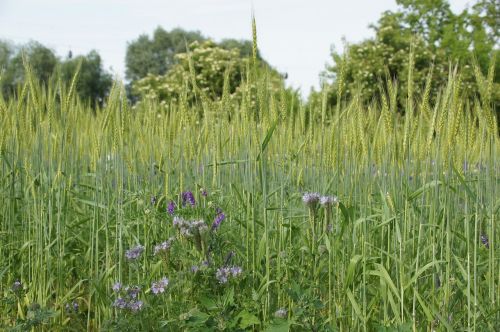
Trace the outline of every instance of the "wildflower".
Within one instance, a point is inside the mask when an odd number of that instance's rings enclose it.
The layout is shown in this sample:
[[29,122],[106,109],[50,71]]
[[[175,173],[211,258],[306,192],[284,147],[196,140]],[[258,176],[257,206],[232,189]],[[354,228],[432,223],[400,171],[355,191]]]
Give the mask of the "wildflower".
[[197,230],[200,234],[202,234],[208,230],[208,227],[203,220],[197,220],[199,221],[194,221],[190,224],[190,228],[193,229]]
[[234,277],[238,277],[242,272],[242,268],[237,266],[234,266],[230,268],[230,272],[233,278]]
[[157,202],[157,200],[156,196],[152,196],[150,201],[151,203],[151,205],[155,206]]
[[126,308],[128,303],[121,297],[119,297],[114,301],[113,306],[118,308],[120,309],[124,309]]
[[123,285],[119,282],[117,282],[112,286],[112,290],[115,292],[119,292],[121,290],[122,286]]
[[132,248],[126,251],[125,255],[127,259],[131,260],[135,260],[139,258],[144,250],[145,249],[144,246],[140,245],[137,246]]
[[128,307],[132,312],[136,312],[141,310],[143,306],[143,302],[139,300],[135,301],[132,301],[128,303]]
[[195,274],[196,273],[199,271],[199,267],[197,265],[193,265],[191,268],[191,272]]
[[174,240],[174,238],[169,238],[168,240],[163,242],[160,244],[155,246],[154,249],[154,255],[156,255],[162,252],[165,252],[169,250]]
[[76,313],[79,309],[79,306],[77,302],[75,301],[72,302],[73,309]]
[[482,234],[481,237],[481,241],[486,248],[489,249],[489,240],[486,234]]
[[173,215],[175,210],[175,203],[172,201],[170,201],[167,208],[167,212],[171,215]]
[[178,218],[177,216],[173,218],[173,226],[179,228],[185,225],[186,223],[186,222],[183,218],[179,217]]
[[320,199],[320,195],[317,193],[305,193],[302,198],[303,202],[309,207],[312,208],[316,207],[316,206]]
[[207,191],[205,190],[207,189],[201,188],[200,190],[201,194],[203,197],[207,197],[208,195]]
[[286,318],[288,313],[288,312],[285,308],[281,308],[277,310],[274,314],[275,317],[280,318]]
[[151,291],[156,295],[162,293],[164,293],[166,287],[168,286],[169,282],[168,278],[165,278],[164,276],[164,278],[157,282],[153,282],[151,287]]
[[226,283],[227,283],[230,278],[235,278],[241,275],[242,271],[243,271],[241,267],[235,266],[229,267],[225,266],[227,267],[222,267],[218,269],[216,273],[216,277],[221,284]]
[[219,227],[221,223],[225,218],[225,216],[223,212],[221,211],[222,212],[218,213],[212,225],[212,230],[217,230]]
[[182,193],[182,203],[184,207],[186,204],[187,203],[194,207],[195,203],[195,199],[193,194],[191,191],[187,191]]
[[133,286],[131,287],[126,287],[125,290],[130,298],[134,299],[137,298],[139,293],[141,289],[139,286]]
[[338,203],[338,198],[335,196],[322,196],[320,199],[320,203],[323,207],[328,208]]
[[223,268],[219,268],[216,273],[216,277],[221,284],[226,283],[227,283],[228,279],[230,276],[230,269],[226,267],[221,267]]

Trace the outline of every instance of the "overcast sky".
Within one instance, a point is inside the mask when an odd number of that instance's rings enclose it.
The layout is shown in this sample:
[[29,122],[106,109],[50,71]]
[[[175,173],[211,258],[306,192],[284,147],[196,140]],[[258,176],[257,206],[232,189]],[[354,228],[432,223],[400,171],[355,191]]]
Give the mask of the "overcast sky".
[[[383,11],[396,9],[395,0],[203,0],[0,0],[0,39],[6,39],[18,44],[36,40],[55,50],[59,56],[65,56],[70,49],[75,54],[85,54],[94,48],[101,54],[106,68],[111,70],[120,78],[124,77],[124,61],[127,43],[144,33],[151,34],[158,25],[168,30],[179,26],[187,30],[199,30],[206,36],[219,40],[226,38],[251,39],[251,14],[252,2],[257,21],[258,45],[264,58],[280,71],[288,73],[288,83],[295,87],[300,87],[304,93],[308,93],[311,86],[319,86],[319,74],[330,60],[330,49],[332,45],[338,50],[342,50],[342,37],[351,43],[374,36],[368,25],[377,21]],[[450,0],[452,7],[455,11],[461,10],[472,0]]]

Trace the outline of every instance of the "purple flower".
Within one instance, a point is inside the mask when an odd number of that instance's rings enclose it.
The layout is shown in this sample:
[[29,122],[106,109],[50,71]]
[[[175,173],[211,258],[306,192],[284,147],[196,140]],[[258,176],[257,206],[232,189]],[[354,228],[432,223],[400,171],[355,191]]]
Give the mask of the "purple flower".
[[200,190],[201,194],[203,197],[207,197],[208,193],[207,193],[206,189],[202,188]]
[[135,260],[139,258],[144,250],[145,249],[144,246],[140,245],[137,246],[132,248],[126,251],[125,255],[127,259],[131,260]]
[[183,227],[186,223],[186,222],[183,218],[175,216],[173,219],[173,226],[179,228]]
[[486,248],[489,249],[489,240],[487,235],[486,234],[482,234],[481,237],[481,241]]
[[221,284],[226,283],[227,283],[228,279],[230,276],[230,269],[226,267],[221,267],[223,268],[219,268],[216,273],[216,277]]
[[128,307],[132,312],[136,312],[141,310],[143,306],[143,302],[139,300],[135,301],[132,301],[128,303]]
[[77,302],[75,301],[72,302],[73,309],[76,313],[79,309],[79,306]]
[[170,201],[167,208],[167,212],[171,215],[173,215],[175,210],[175,203],[172,201]]
[[139,286],[132,286],[130,287],[126,287],[125,290],[130,298],[134,299],[137,298],[139,293],[141,289]]
[[320,199],[320,195],[317,193],[311,193],[307,192],[306,194],[305,192],[302,198],[303,202],[309,207],[312,208],[316,207],[316,206]]
[[216,277],[221,284],[226,283],[227,283],[230,278],[235,278],[239,276],[242,272],[242,268],[237,266],[232,266],[234,267],[222,267],[218,269],[216,273]]
[[212,225],[212,230],[217,230],[219,227],[221,223],[225,218],[224,212],[223,214],[222,211],[219,213],[218,213]]
[[117,282],[112,286],[112,290],[115,292],[119,292],[121,290],[122,286],[123,285],[119,282]]
[[156,295],[161,294],[159,293],[164,293],[165,289],[168,285],[169,283],[169,279],[165,277],[160,280],[161,281],[153,282],[151,286],[151,291]]
[[199,271],[199,267],[197,265],[193,265],[191,268],[191,272],[195,274],[196,273]]
[[238,277],[242,272],[242,268],[237,266],[234,266],[230,268],[230,272],[233,278],[234,277]]
[[190,224],[190,228],[194,230],[196,230],[201,234],[205,233],[208,229],[208,227],[203,220],[199,220],[197,221],[192,221]]
[[288,313],[288,312],[285,308],[281,308],[277,310],[274,314],[275,317],[280,318],[286,318]]
[[157,202],[157,200],[156,196],[152,196],[150,201],[151,203],[151,205],[155,206]]
[[154,255],[156,255],[162,252],[166,252],[171,248],[172,242],[176,239],[174,238],[169,238],[168,240],[163,242],[160,244],[155,246],[154,249]]
[[195,203],[195,199],[193,194],[191,191],[187,191],[182,193],[182,205],[185,206],[186,204],[187,203],[194,207]]
[[119,297],[114,301],[113,306],[116,307],[120,309],[125,309],[127,306],[127,302],[121,297]]
[[338,198],[335,196],[322,196],[320,199],[320,203],[323,207],[328,208],[332,207],[333,205],[338,203]]

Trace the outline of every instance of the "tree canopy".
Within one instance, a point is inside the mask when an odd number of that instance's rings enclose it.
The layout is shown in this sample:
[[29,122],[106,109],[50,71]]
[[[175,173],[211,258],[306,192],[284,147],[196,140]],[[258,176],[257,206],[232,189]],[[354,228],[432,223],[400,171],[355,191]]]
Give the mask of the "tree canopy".
[[[476,63],[483,74],[487,73],[491,61],[499,52],[500,10],[500,2],[493,0],[480,0],[470,7],[457,14],[452,11],[447,0],[396,0],[400,8],[396,11],[385,11],[376,24],[370,26],[375,32],[375,37],[363,41],[359,43],[349,44],[343,54],[336,52],[332,53],[333,65],[326,68],[325,76],[331,81],[326,87],[329,91],[329,104],[336,104],[336,88],[340,81],[345,85],[344,92],[348,95],[358,88],[363,91],[363,98],[370,100],[379,93],[380,82],[386,79],[397,80],[401,91],[406,91],[410,64],[410,51],[413,51],[413,63],[412,82],[417,89],[422,89],[430,70],[432,70],[432,92],[435,97],[437,87],[441,86],[447,78],[451,66],[459,65],[463,87],[471,97],[478,93],[473,64]],[[496,87],[493,102],[498,103],[500,99],[499,78],[500,61],[497,60],[494,81]]]
[[46,84],[52,79],[60,78],[65,82],[70,82],[74,75],[80,62],[81,64],[77,84],[76,91],[83,101],[88,101],[95,106],[102,103],[111,88],[112,82],[112,75],[103,68],[100,55],[94,50],[85,55],[60,59],[53,50],[37,42],[30,42],[24,45],[16,46],[5,41],[0,41],[0,83],[1,91],[4,96],[11,96],[16,90],[17,86],[25,82],[25,65],[23,57],[32,69],[35,78]]

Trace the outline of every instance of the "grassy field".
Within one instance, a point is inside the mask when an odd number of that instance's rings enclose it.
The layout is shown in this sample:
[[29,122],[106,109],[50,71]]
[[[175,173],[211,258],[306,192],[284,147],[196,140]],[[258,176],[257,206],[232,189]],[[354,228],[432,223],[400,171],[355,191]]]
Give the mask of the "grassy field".
[[[17,99],[0,100],[0,320],[1,330],[80,331],[84,330],[149,331],[347,331],[443,331],[468,330],[487,331],[500,330],[500,233],[498,228],[500,201],[500,148],[497,125],[490,103],[492,73],[487,78],[477,73],[482,95],[472,101],[461,92],[459,79],[453,72],[436,100],[429,99],[429,88],[409,86],[408,91],[397,91],[397,85],[389,81],[380,102],[365,103],[357,93],[345,99],[341,83],[338,95],[343,102],[332,109],[324,103],[309,105],[269,88],[266,78],[248,74],[240,100],[209,101],[200,93],[194,106],[182,100],[167,106],[149,99],[130,107],[121,86],[117,83],[104,107],[94,112],[74,96],[74,84],[65,86],[57,81],[43,88],[32,77],[19,90]],[[397,96],[405,96],[404,115],[398,112]]]

